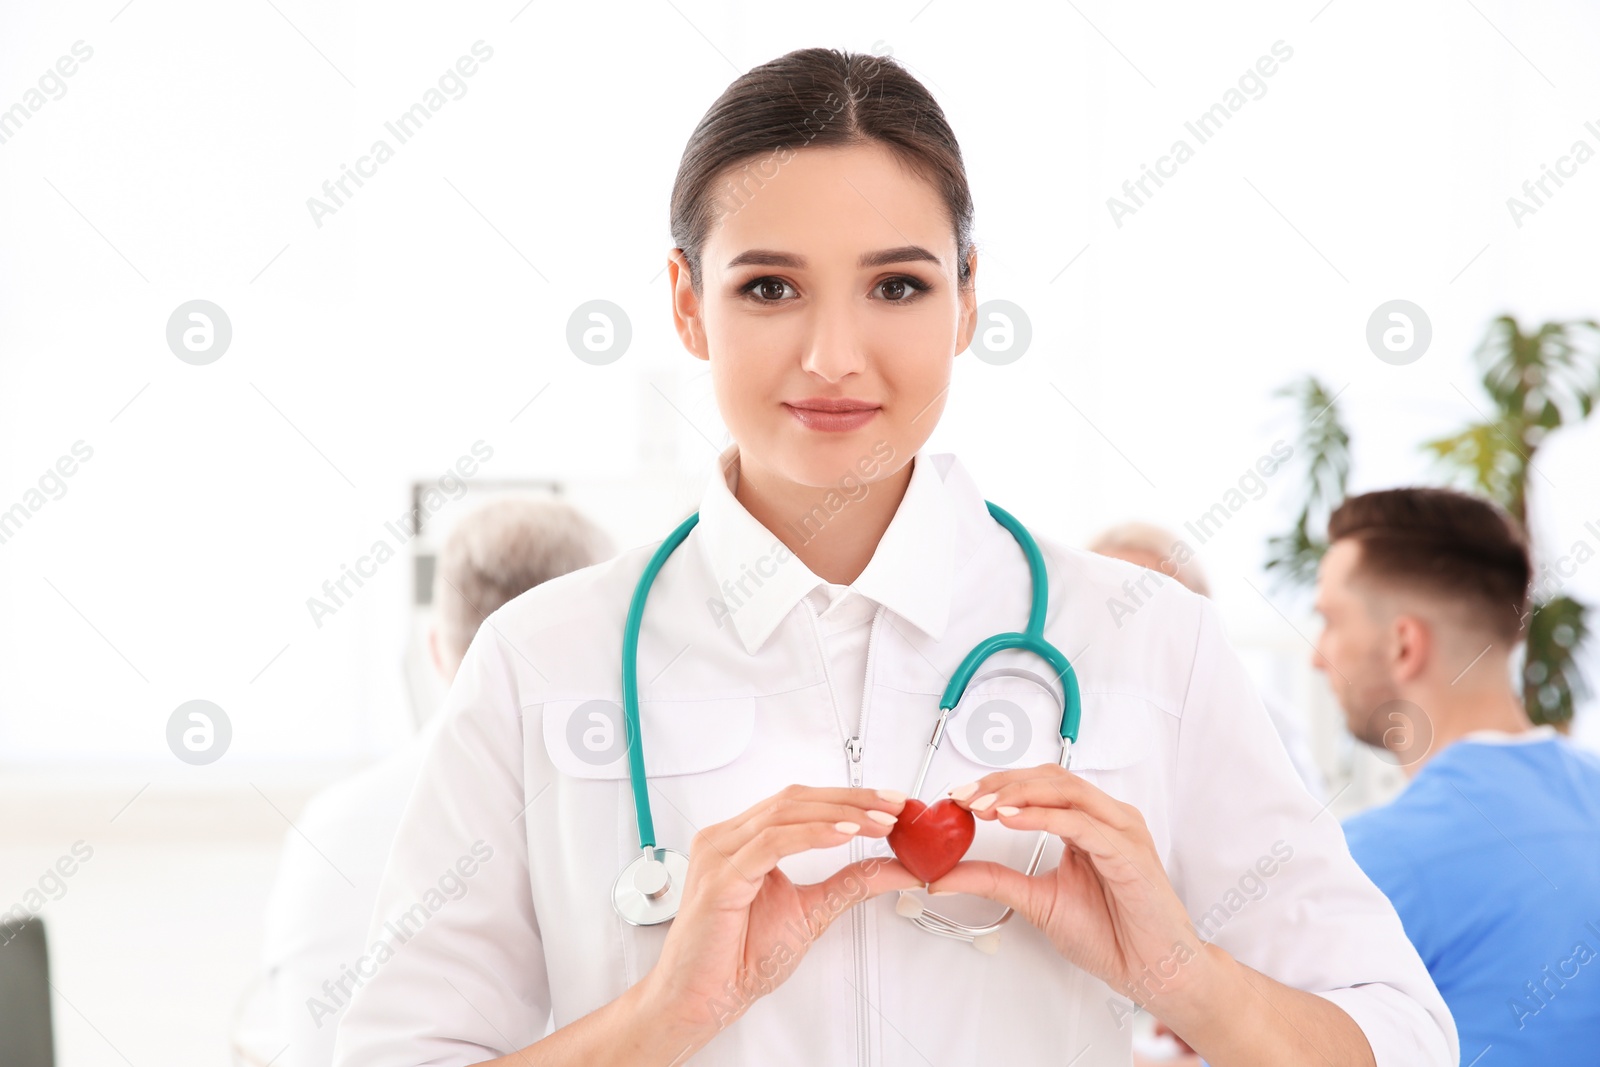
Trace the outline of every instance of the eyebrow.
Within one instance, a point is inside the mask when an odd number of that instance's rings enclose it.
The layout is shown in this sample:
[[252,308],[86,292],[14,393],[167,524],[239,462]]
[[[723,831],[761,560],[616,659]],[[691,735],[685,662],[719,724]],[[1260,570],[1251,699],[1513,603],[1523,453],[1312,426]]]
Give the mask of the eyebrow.
[[[908,245],[862,254],[858,259],[858,268],[868,268],[897,263],[922,261],[940,265],[941,261],[937,256],[921,246]],[[803,256],[778,251],[762,249],[752,249],[741,253],[727,264],[728,269],[748,265],[772,266],[796,269],[803,269],[808,263]]]

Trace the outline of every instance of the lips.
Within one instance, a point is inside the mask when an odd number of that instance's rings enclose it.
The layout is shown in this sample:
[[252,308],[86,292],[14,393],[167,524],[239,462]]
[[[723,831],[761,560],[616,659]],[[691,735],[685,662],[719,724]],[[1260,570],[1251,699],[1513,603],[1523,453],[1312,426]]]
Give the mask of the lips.
[[796,409],[832,413],[845,413],[875,410],[880,405],[854,398],[835,398],[813,397],[790,402],[789,406]]
[[810,430],[836,432],[857,430],[873,420],[882,409],[877,405],[860,399],[811,397],[785,403],[791,414],[800,424]]
[[887,837],[887,844],[908,871],[925,883],[931,883],[949,872],[967,852],[975,838],[975,816],[952,799],[944,798],[929,806],[912,797],[907,800],[894,827]]

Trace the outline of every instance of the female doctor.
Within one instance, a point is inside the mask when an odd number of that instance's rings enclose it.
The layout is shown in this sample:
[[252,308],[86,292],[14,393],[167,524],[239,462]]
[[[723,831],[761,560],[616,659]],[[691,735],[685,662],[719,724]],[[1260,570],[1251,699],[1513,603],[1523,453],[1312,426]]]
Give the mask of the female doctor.
[[[1126,564],[1040,540],[1044,638],[1072,659],[1064,673],[1024,648],[1004,648],[976,668],[923,767],[944,692],[970,651],[993,635],[1021,631],[1034,605],[1031,563],[956,457],[924,451],[977,318],[971,201],[959,149],[938,105],[916,80],[889,59],[806,48],[737,78],[691,135],[672,197],[671,309],[684,347],[707,362],[732,443],[707,481],[695,525],[666,557],[655,543],[539,586],[490,615],[470,647],[396,837],[364,955],[340,977],[339,1067],[434,1064],[1127,1065],[1135,1012],[1148,1010],[1214,1065],[1453,1065],[1458,1055],[1455,1026],[1390,905],[1350,860],[1338,824],[1304,792],[1208,601]],[[954,870],[926,886],[884,847],[919,777],[925,802],[947,795],[977,816],[976,842]],[[635,647],[638,730],[626,728],[623,636],[633,599],[655,557]],[[1068,770],[1059,765],[1067,689],[1081,690],[1081,728]],[[1154,592],[1133,617],[1114,622],[1102,607],[1131,580]],[[648,777],[642,805],[629,787],[635,755]],[[657,846],[688,854],[638,874]]]

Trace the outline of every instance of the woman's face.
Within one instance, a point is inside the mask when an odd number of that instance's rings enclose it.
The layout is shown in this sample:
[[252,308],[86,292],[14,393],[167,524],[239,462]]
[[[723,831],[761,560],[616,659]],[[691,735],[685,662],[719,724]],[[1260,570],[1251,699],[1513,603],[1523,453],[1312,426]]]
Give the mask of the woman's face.
[[[674,253],[671,271],[676,322],[686,348],[709,363],[720,411],[740,450],[741,466],[809,487],[836,486],[845,478],[871,482],[900,470],[929,437],[943,410],[954,355],[968,347],[975,325],[975,294],[958,289],[955,236],[950,216],[930,183],[906,169],[887,148],[875,145],[807,149],[730,172],[743,183],[739,200],[713,225],[702,251],[702,290],[695,296],[681,253]],[[810,414],[804,405],[819,398],[857,401],[871,410],[846,418]]]

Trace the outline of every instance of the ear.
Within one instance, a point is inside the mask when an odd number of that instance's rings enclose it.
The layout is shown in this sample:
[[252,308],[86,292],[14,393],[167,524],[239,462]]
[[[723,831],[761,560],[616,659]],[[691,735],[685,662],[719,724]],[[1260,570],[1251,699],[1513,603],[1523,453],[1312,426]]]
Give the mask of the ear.
[[708,361],[709,355],[702,315],[702,302],[699,294],[695,293],[691,280],[691,273],[688,262],[681,248],[674,248],[669,255],[668,269],[669,277],[669,289],[675,327],[684,347],[697,358]]
[[1401,683],[1414,681],[1426,672],[1437,651],[1437,643],[1431,624],[1420,616],[1402,613],[1397,615],[1393,622],[1394,645],[1391,658],[1391,668],[1394,682]]
[[967,350],[975,333],[977,322],[977,293],[976,288],[978,259],[975,245],[969,252],[968,259],[970,284],[959,292],[959,312],[956,354],[959,355]]

